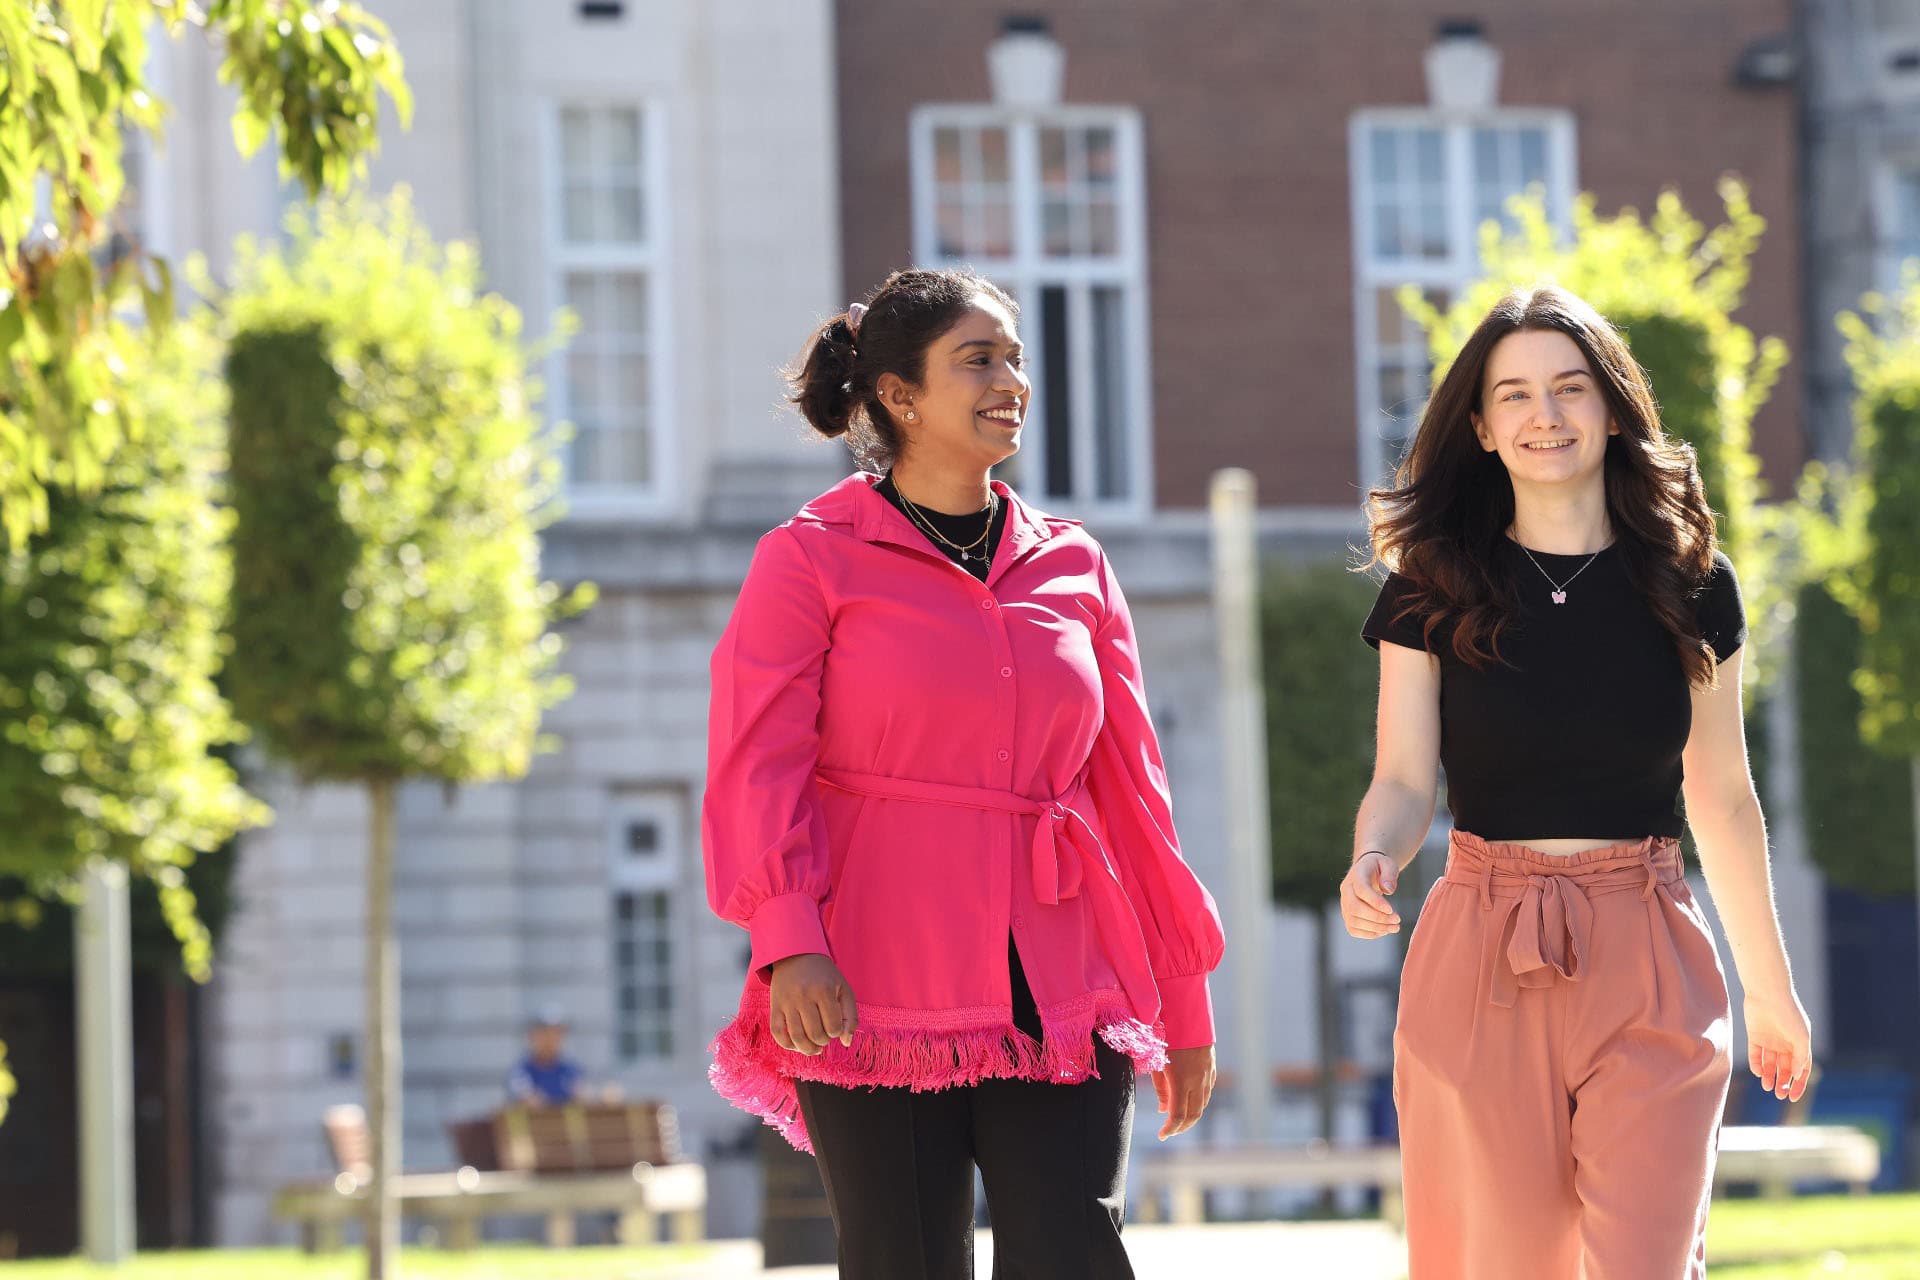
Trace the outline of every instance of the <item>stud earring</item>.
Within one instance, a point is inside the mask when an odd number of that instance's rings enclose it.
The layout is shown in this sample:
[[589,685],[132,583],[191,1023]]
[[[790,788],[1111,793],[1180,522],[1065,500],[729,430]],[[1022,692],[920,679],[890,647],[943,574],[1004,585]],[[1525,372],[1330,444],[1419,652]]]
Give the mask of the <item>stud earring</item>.
[[911,421],[917,421],[917,414],[910,409],[905,415],[906,420]]

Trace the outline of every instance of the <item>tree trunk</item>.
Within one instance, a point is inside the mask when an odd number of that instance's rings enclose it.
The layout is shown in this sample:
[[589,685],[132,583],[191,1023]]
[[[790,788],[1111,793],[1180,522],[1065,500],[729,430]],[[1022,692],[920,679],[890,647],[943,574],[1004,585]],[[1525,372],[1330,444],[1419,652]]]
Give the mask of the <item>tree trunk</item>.
[[401,1098],[398,958],[392,918],[394,811],[394,782],[389,778],[370,782],[370,836],[367,872],[366,1105],[372,1175],[366,1202],[367,1273],[370,1280],[395,1280],[399,1275],[399,1213],[392,1186],[399,1167]]
[[1916,909],[1920,911],[1920,754],[1910,758],[1910,786],[1914,828],[1916,866],[1915,895]]
[[[1330,908],[1323,906],[1314,913],[1315,935],[1315,974],[1317,1005],[1319,1066],[1316,1093],[1319,1137],[1330,1144],[1336,1134],[1337,1073],[1340,1054],[1339,1013],[1332,952],[1333,935]],[[1319,1195],[1322,1212],[1332,1213],[1333,1190],[1325,1187]]]

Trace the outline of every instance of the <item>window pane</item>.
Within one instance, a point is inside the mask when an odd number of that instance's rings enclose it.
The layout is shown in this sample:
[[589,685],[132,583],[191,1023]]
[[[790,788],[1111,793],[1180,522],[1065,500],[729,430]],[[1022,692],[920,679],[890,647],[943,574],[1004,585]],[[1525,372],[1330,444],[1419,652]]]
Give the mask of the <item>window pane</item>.
[[1089,185],[1111,187],[1117,179],[1115,131],[1109,128],[1098,127],[1087,130],[1085,135],[1086,151],[1086,180]]
[[1046,255],[1060,257],[1071,256],[1074,250],[1073,231],[1073,209],[1066,201],[1050,198],[1043,203],[1042,214],[1043,249]]
[[1483,185],[1498,185],[1498,176],[1501,171],[1500,154],[1500,135],[1498,131],[1488,128],[1478,128],[1473,131],[1473,141],[1476,181]]
[[1041,181],[1048,186],[1064,186],[1071,181],[1068,154],[1068,135],[1066,130],[1058,128],[1047,128],[1040,131],[1041,149]]
[[1546,135],[1543,128],[1527,128],[1519,131],[1519,178],[1522,186],[1546,182]]
[[607,315],[608,330],[624,335],[643,336],[648,328],[646,311],[647,306],[645,277],[632,271],[610,276],[608,293],[612,304]]
[[637,185],[616,185],[606,194],[606,221],[603,225],[607,240],[619,243],[636,244],[643,240],[643,212],[641,191]]
[[1399,208],[1391,204],[1381,203],[1375,206],[1375,251],[1378,256],[1385,258],[1401,256],[1407,251],[1402,233]]
[[1432,201],[1421,204],[1419,212],[1419,236],[1418,253],[1425,258],[1444,258],[1448,256],[1448,242],[1445,207],[1439,201]]
[[566,276],[564,282],[564,304],[577,313],[584,333],[597,335],[607,332],[609,318],[602,304],[603,298],[599,278],[591,273],[573,272]]
[[641,139],[639,113],[632,109],[615,109],[606,112],[607,124],[606,134],[607,146],[606,164],[611,171],[638,174],[641,162]]
[[960,131],[954,128],[937,128],[934,134],[935,180],[943,184],[959,183],[962,179],[960,148]]
[[1041,415],[1045,439],[1046,481],[1045,492],[1054,498],[1073,494],[1073,460],[1071,380],[1069,366],[1068,315],[1067,295],[1064,286],[1052,285],[1041,288],[1041,365],[1043,372]]
[[599,475],[604,474],[605,469],[602,459],[603,444],[606,432],[591,425],[589,416],[576,410],[572,415],[576,426],[576,433],[568,448],[567,469],[572,482],[578,484],[596,482]]
[[670,1055],[674,997],[671,936],[667,922],[670,906],[668,892],[625,892],[616,897],[615,1039],[624,1058]]
[[1370,157],[1370,170],[1372,182],[1378,187],[1388,186],[1396,180],[1397,169],[1395,153],[1395,134],[1389,130],[1376,128],[1368,132],[1368,150]]
[[567,174],[583,174],[592,167],[589,117],[585,111],[577,108],[566,108],[561,113],[562,162]]
[[1409,132],[1417,155],[1417,171],[1420,181],[1427,184],[1438,184],[1444,181],[1442,143],[1442,133],[1436,129],[1417,129]]
[[1117,288],[1103,285],[1092,290],[1094,332],[1093,336],[1095,436],[1098,497],[1107,498],[1125,497],[1130,488],[1128,445],[1130,434],[1128,413],[1126,320],[1123,291]]
[[577,420],[587,420],[596,416],[600,398],[598,391],[599,362],[591,353],[575,347],[567,354],[567,399],[569,413]]
[[1002,199],[985,204],[980,210],[980,240],[976,251],[979,256],[1011,257],[1013,251],[1011,203]]
[[636,354],[630,354],[619,359],[616,374],[621,407],[624,412],[633,414],[646,408],[649,397],[649,381],[646,357]]
[[629,107],[604,108],[565,107],[560,114],[561,176],[561,234],[567,243],[640,243],[644,240],[643,121],[640,110]]
[[1103,256],[1113,256],[1119,252],[1117,222],[1117,208],[1111,200],[1097,200],[1088,207],[1089,237],[1088,249],[1091,254]]
[[1883,232],[1887,242],[1902,257],[1911,256],[1920,251],[1920,173],[1909,171],[1898,175],[1894,181],[1893,224]]
[[593,240],[598,222],[596,215],[596,191],[590,184],[583,182],[568,182],[563,191],[563,235],[569,243],[581,243]]
[[979,133],[980,163],[979,180],[985,183],[1003,184],[1009,181],[1010,175],[1007,130],[998,127],[981,129]]

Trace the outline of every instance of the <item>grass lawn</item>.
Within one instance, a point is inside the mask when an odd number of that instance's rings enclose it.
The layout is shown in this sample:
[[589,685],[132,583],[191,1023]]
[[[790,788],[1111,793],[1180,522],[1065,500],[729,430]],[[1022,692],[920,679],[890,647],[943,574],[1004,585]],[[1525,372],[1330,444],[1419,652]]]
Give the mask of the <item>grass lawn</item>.
[[[617,1280],[679,1274],[712,1252],[706,1245],[556,1250],[538,1246],[494,1245],[466,1255],[428,1249],[405,1249],[402,1276],[407,1280]],[[77,1259],[0,1263],[0,1276],[8,1280],[360,1280],[364,1275],[364,1257],[355,1249],[322,1257],[309,1257],[292,1249],[142,1254],[126,1268],[100,1268]]]
[[1895,1280],[1920,1280],[1920,1195],[1842,1196],[1783,1201],[1716,1200],[1709,1225],[1708,1244],[1709,1271],[1714,1280]]

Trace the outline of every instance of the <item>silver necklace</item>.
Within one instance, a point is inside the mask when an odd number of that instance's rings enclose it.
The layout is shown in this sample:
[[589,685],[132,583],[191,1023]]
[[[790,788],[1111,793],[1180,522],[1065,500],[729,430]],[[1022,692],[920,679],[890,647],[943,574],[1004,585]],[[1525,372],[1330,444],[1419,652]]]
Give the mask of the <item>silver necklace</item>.
[[1553,587],[1551,594],[1552,602],[1558,605],[1565,604],[1567,597],[1566,587],[1585,570],[1605,547],[1590,554],[1585,562],[1564,582],[1556,582],[1541,566],[1530,550],[1516,540],[1516,542],[1541,574]]

